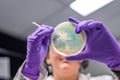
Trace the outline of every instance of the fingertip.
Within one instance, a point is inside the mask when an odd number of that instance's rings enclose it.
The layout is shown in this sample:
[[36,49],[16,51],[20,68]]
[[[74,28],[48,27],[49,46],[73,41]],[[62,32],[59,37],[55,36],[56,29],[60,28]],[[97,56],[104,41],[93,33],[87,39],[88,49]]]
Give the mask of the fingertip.
[[104,24],[102,22],[98,21],[96,22],[98,22],[98,26],[96,27],[101,28],[105,27],[104,26]]
[[79,27],[79,25],[76,25],[75,33],[76,32],[78,34],[82,31],[82,27]]
[[54,27],[50,26],[46,29],[48,29],[51,34],[54,30]]
[[48,31],[52,33],[54,31],[54,27],[46,25],[43,24],[42,27],[46,27],[44,28],[48,29]]
[[99,21],[94,21],[90,23],[87,25],[92,27],[90,28],[95,28],[96,26],[96,29],[101,29],[103,27],[103,23]]
[[50,31],[51,33],[54,32],[54,28],[51,28]]
[[66,59],[70,61],[75,60],[77,59],[73,57],[73,56],[71,57],[66,57]]
[[79,22],[80,21],[72,17],[70,17],[67,19],[71,22],[78,24]]
[[78,34],[81,33],[82,30],[76,28],[75,32]]

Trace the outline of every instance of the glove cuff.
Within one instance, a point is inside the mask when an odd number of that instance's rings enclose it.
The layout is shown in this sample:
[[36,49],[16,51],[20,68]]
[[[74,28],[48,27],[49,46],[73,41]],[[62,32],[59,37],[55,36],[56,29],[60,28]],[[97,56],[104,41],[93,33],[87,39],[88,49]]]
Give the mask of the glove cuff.
[[28,78],[29,78],[33,80],[37,80],[39,76],[39,71],[40,73],[39,69],[34,68],[30,68],[26,63],[23,67],[22,74]]

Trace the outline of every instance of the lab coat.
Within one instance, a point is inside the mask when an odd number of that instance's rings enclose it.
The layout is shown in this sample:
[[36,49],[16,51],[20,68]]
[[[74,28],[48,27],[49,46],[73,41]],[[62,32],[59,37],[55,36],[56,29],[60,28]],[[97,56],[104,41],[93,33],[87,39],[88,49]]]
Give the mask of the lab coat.
[[[80,74],[79,76],[79,80],[114,80],[113,77],[112,77],[109,75],[105,75],[94,77],[89,76],[84,74]],[[51,76],[47,76],[49,77],[45,80],[53,80],[55,79]]]
[[[104,75],[93,77],[90,76],[90,74],[86,74],[86,75],[81,73],[80,75],[79,73],[79,80],[115,80],[112,76],[108,75]],[[47,76],[48,74],[48,73],[44,66],[43,66],[39,69],[41,69],[40,74],[38,75],[40,75],[38,79],[39,80],[53,80],[55,79],[51,76]],[[24,76],[21,72],[23,68],[25,61],[19,69],[16,75],[13,80],[30,80],[28,78]]]

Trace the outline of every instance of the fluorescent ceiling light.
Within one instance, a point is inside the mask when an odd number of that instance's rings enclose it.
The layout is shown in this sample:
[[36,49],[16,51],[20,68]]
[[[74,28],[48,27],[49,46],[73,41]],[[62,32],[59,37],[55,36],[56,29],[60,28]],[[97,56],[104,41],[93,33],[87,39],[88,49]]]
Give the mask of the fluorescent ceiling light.
[[71,8],[83,16],[87,16],[92,13],[99,9],[112,2],[113,1],[115,0],[78,0],[74,1],[74,2],[70,4],[70,8]]

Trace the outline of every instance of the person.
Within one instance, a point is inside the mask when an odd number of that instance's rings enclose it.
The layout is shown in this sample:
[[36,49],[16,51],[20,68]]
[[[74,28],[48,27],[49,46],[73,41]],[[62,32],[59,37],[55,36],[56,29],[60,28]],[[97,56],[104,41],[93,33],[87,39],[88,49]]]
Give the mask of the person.
[[[18,71],[18,72],[15,77],[14,80],[46,80],[44,79],[51,80],[111,80],[109,79],[113,80],[109,77],[107,78],[103,76],[99,76],[99,78],[95,78],[81,74],[81,72],[79,76],[79,68],[81,68],[81,64],[83,63],[83,60],[92,60],[104,63],[105,64],[116,73],[115,71],[117,71],[117,75],[119,75],[120,65],[120,46],[112,35],[103,24],[102,22],[91,20],[89,20],[81,22],[76,19],[72,18],[69,18],[69,21],[74,23],[76,24],[76,28],[75,32],[78,34],[83,30],[84,30],[87,38],[86,42],[86,46],[84,50],[79,54],[75,56],[69,57],[64,57],[55,52],[52,46],[50,45],[51,35],[53,33],[54,29],[53,27],[45,25],[43,25],[36,30],[35,32],[28,36],[27,43],[27,54],[25,62],[23,64]],[[46,57],[46,60],[47,64],[51,65],[53,74],[54,75],[47,78],[47,71],[43,65],[45,59]],[[78,61],[73,61],[76,60]],[[82,78],[81,76],[82,75]],[[84,76],[84,79],[83,77]]]

